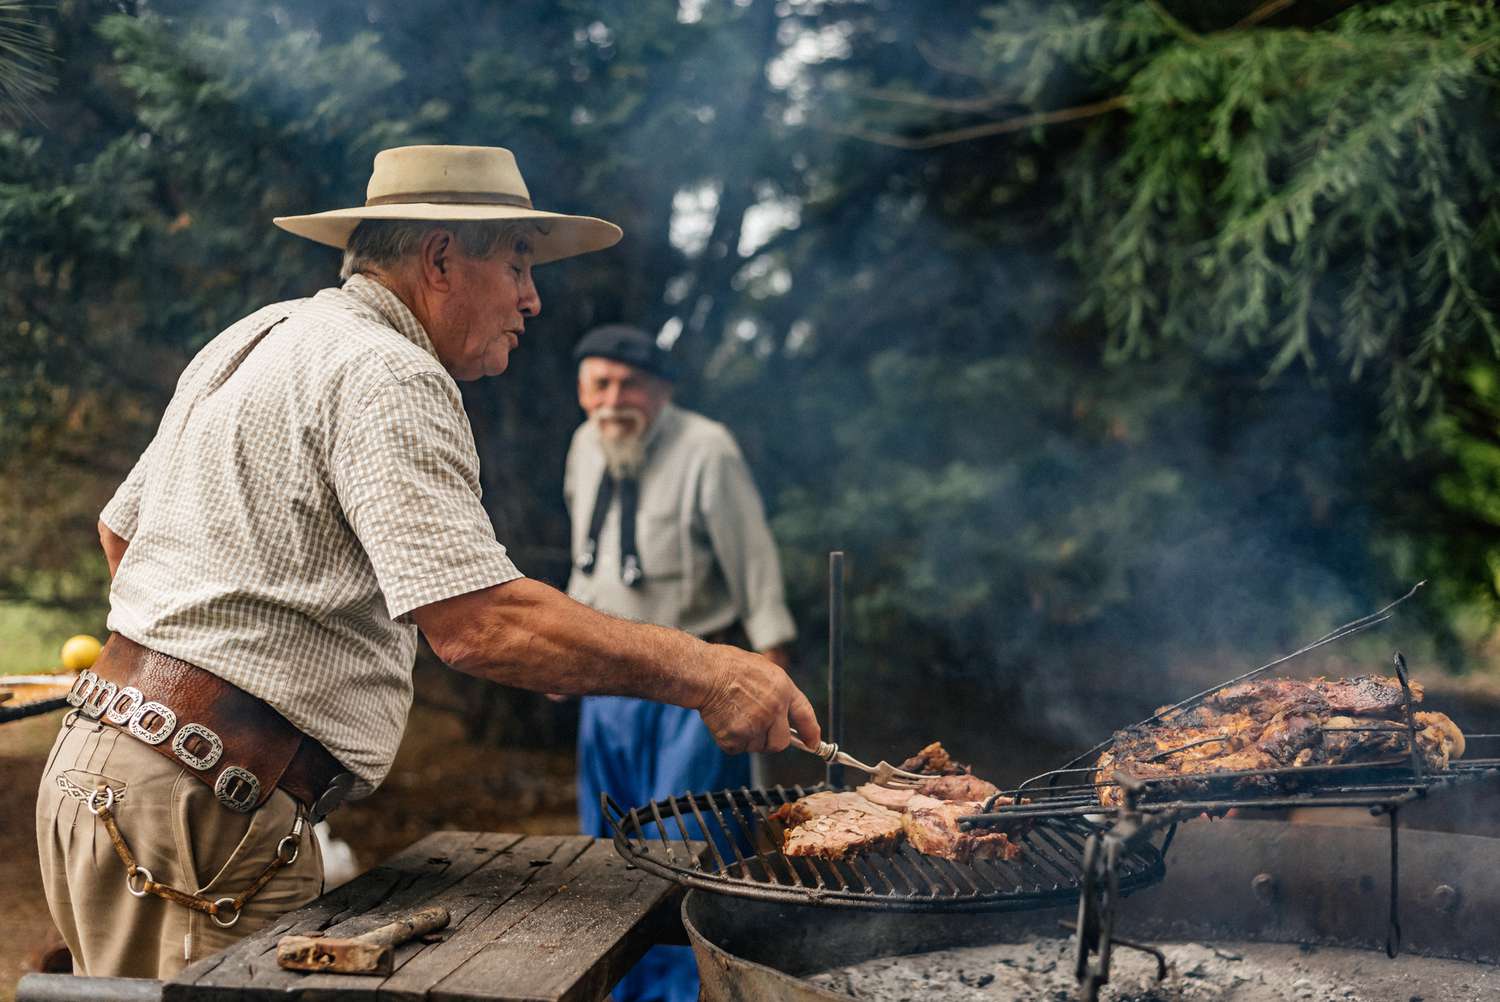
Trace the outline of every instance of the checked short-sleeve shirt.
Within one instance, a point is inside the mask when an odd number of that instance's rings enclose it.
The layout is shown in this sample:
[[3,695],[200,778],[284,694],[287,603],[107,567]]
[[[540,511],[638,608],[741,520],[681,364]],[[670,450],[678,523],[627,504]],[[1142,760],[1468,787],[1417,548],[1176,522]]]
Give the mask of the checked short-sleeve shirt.
[[426,331],[398,297],[374,280],[356,275],[341,288],[264,308],[221,333],[189,362],[153,440],[100,518],[129,545],[112,584],[109,628],[149,647],[205,668],[265,701],[322,744],[357,776],[356,796],[378,787],[395,755],[411,703],[416,631],[407,614],[420,606],[520,577],[480,502],[478,455],[457,385],[440,364]]

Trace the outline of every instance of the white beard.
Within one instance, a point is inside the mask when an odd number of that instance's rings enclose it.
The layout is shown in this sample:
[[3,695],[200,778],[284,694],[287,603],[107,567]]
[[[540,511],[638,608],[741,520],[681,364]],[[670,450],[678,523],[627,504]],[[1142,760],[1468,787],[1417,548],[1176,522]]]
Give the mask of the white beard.
[[[644,464],[647,423],[646,415],[635,408],[602,408],[589,417],[599,435],[600,446],[609,472],[616,479],[637,479]],[[630,422],[630,428],[622,428],[620,422]]]

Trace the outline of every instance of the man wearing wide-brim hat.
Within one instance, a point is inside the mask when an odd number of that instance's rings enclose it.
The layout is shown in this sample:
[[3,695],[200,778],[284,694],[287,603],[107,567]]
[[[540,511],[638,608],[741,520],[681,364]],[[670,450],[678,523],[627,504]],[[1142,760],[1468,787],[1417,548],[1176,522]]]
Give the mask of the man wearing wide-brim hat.
[[697,710],[725,751],[778,750],[789,744],[789,724],[814,741],[819,728],[810,706],[780,668],[756,655],[670,630],[607,618],[520,574],[480,503],[478,459],[456,381],[500,374],[540,306],[532,266],[611,246],[621,231],[605,220],[536,210],[510,151],[498,148],[427,146],[385,150],[376,157],[365,206],[275,220],[291,233],[344,249],[343,286],[259,310],[219,334],[186,366],[153,440],[101,515],[98,530],[112,573],[110,639],[93,669],[81,675],[38,793],[38,847],[49,905],[81,974],[164,978],[319,894],[323,869],[308,826],[345,799],[371,793],[389,769],[409,712],[417,630],[449,666],[502,683],[549,693],[634,695]]

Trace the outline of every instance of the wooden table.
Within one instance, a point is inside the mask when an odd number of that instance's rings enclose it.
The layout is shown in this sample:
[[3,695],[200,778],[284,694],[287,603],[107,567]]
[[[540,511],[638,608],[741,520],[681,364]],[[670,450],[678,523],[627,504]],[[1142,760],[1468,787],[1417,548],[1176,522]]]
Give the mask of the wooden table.
[[[531,836],[495,833],[439,832],[228,949],[192,965],[163,985],[163,1000],[262,1000],[313,997],[349,1002],[360,1000],[536,1000],[540,1002],[596,1002],[656,942],[683,942],[679,918],[680,888],[625,864],[608,841],[582,836]],[[278,968],[274,944],[282,934],[318,931],[341,936],[360,934],[424,905],[443,905],[453,918],[436,943],[413,942],[397,948],[395,972],[389,977],[295,973]]]

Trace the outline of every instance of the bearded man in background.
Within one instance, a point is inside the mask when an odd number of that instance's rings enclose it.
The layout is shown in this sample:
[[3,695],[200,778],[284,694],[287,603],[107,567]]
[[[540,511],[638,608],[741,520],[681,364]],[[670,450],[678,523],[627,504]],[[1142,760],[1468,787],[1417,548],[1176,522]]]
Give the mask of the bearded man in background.
[[[579,403],[588,418],[573,437],[566,464],[564,491],[572,523],[573,568],[567,594],[581,603],[622,618],[673,627],[704,639],[754,649],[785,669],[796,628],[785,603],[778,557],[758,492],[733,437],[721,424],[671,404],[675,372],[669,355],[643,330],[614,324],[591,331],[577,345]],[[725,756],[696,716],[671,705],[628,697],[584,697],[579,728],[579,803],[583,833],[609,837],[599,801],[602,792],[628,808],[691,790],[734,788],[751,782],[747,758]],[[690,1002],[698,996],[697,972],[687,947],[656,947],[614,990],[617,1002]]]

